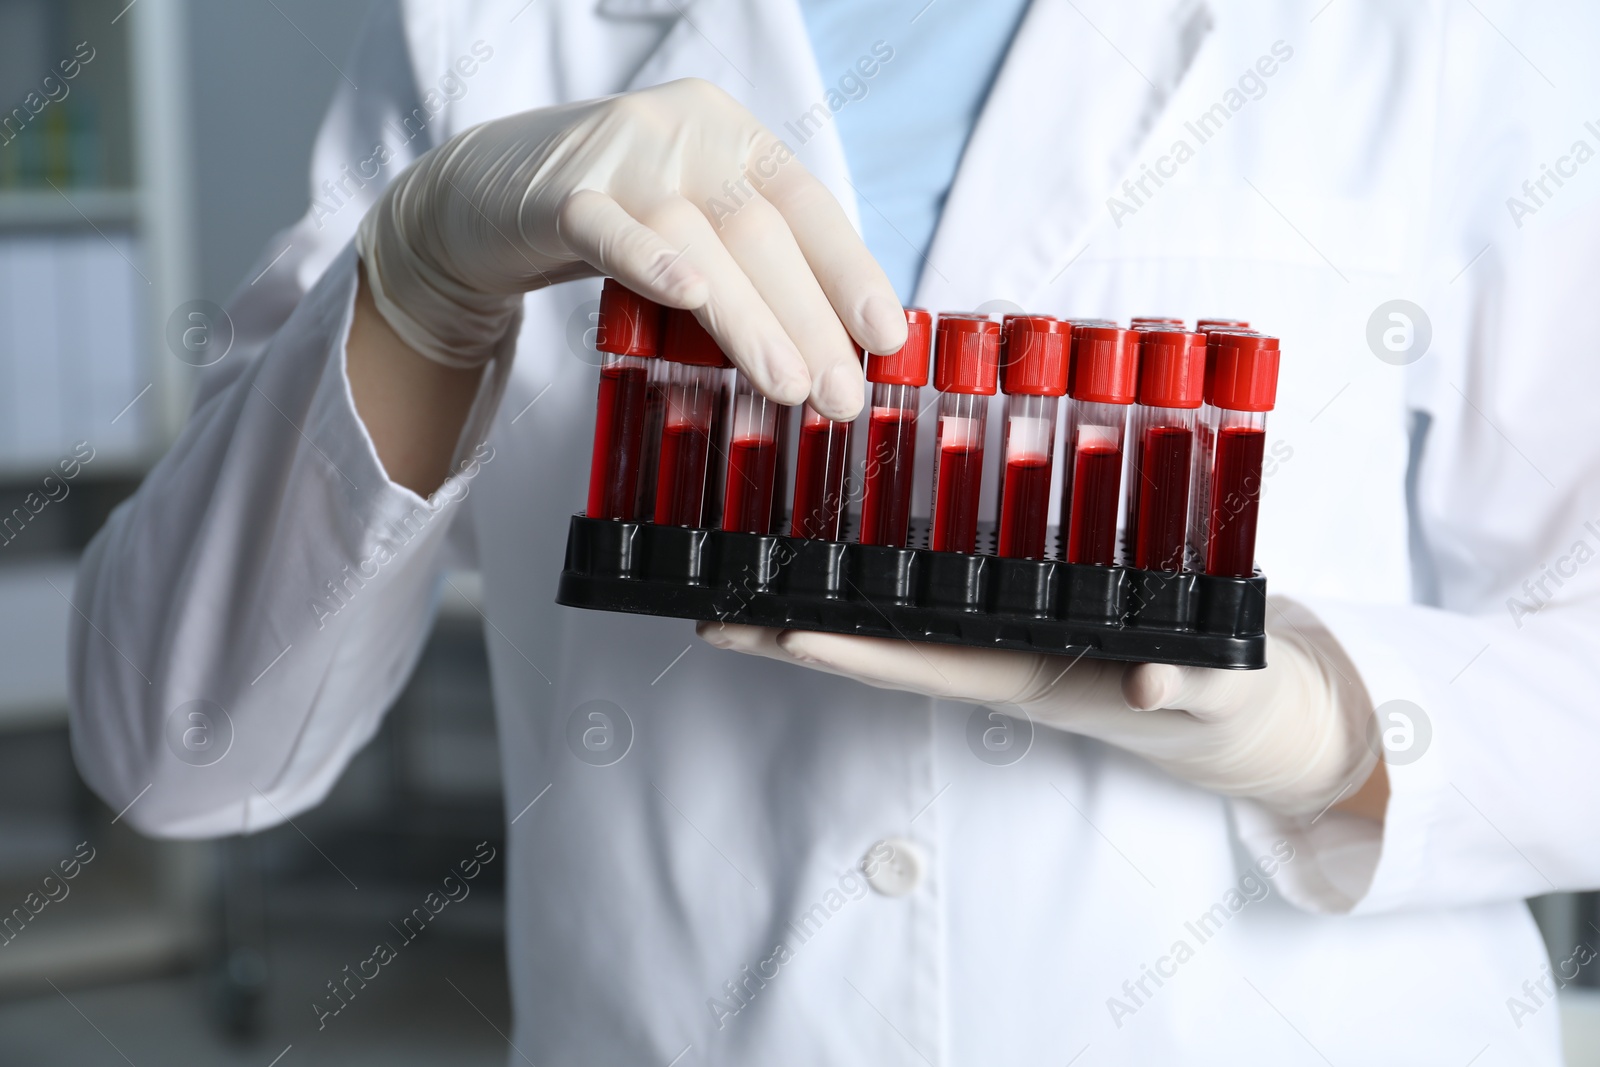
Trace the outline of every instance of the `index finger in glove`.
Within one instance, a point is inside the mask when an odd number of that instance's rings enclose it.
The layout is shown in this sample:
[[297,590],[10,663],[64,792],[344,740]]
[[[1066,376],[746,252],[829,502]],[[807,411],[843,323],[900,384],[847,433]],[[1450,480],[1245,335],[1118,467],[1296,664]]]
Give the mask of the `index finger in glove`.
[[853,678],[874,687],[907,691],[937,697],[983,703],[1021,703],[1033,698],[1050,679],[1050,657],[1028,653],[938,645],[899,639],[859,637],[790,629],[777,636],[777,645],[795,661],[810,667]]
[[[888,278],[856,232],[843,208],[823,183],[798,163],[775,167],[770,177],[763,172],[758,154],[755,166],[761,196],[781,213],[825,295],[853,339],[870,353],[894,353],[904,346],[907,336],[905,314]],[[765,152],[788,152],[787,146],[773,138]]]

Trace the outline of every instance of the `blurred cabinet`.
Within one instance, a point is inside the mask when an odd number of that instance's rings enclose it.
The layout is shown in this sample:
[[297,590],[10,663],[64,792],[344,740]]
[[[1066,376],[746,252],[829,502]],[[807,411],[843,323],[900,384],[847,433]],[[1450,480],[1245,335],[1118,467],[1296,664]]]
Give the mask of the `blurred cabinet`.
[[46,909],[0,955],[0,991],[38,993],[45,975],[66,983],[163,966],[194,955],[201,941],[207,846],[150,843],[132,834],[82,788],[71,766],[66,734],[66,632],[76,555],[112,506],[130,491],[174,437],[190,397],[192,369],[164,341],[166,321],[196,294],[185,6],[176,0],[0,0],[0,609],[0,892],[6,909],[23,900],[78,842],[90,841],[99,854],[65,902]]
[[85,478],[125,477],[145,470],[171,439],[186,404],[189,368],[172,354],[164,340],[166,319],[194,296],[194,252],[183,5],[175,0],[0,0],[0,480],[13,485],[40,481],[81,441],[94,453]]

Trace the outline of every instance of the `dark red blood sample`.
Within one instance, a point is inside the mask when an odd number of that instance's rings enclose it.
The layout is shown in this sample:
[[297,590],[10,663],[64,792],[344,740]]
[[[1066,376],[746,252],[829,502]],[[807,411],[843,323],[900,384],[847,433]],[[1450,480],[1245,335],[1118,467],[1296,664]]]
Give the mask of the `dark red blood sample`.
[[1115,562],[1116,526],[1122,459],[1121,448],[1102,446],[1088,446],[1076,450],[1068,531],[1068,562],[1110,566]]
[[646,371],[643,367],[612,364],[601,369],[587,511],[587,516],[610,519],[632,519],[643,433]]
[[1133,477],[1138,479],[1138,513],[1135,519],[1135,567],[1175,572],[1182,569],[1189,499],[1189,483],[1193,435],[1187,427],[1153,426],[1148,429],[1141,444]]
[[1000,556],[1011,558],[1043,559],[1049,506],[1051,467],[1049,458],[1041,455],[1030,455],[1016,458],[1006,464],[1002,494],[1003,507],[1000,526],[998,551]]
[[1206,570],[1208,574],[1236,577],[1250,577],[1253,570],[1265,435],[1263,430],[1233,427],[1220,429],[1217,436],[1208,530]]
[[708,470],[703,519],[703,525],[708,528],[716,526],[721,521],[724,495],[724,480],[727,468],[726,458],[720,450],[727,444],[728,422],[730,406],[730,387],[724,379],[711,394],[713,406],[709,437],[712,455]]
[[861,544],[906,547],[912,487],[916,416],[908,411],[903,417],[897,412],[881,415],[875,410],[869,420],[865,464],[865,483],[861,509]]
[[783,490],[785,473],[788,469],[792,446],[792,428],[791,409],[781,406],[776,408],[776,448],[775,475],[769,531],[780,531],[783,527],[784,506],[785,502]]
[[791,523],[791,536],[837,540],[842,516],[845,471],[848,463],[848,424],[813,422],[801,426],[795,473],[794,508]]
[[653,516],[655,503],[655,484],[658,470],[662,423],[665,410],[666,387],[660,380],[648,382],[646,386],[643,425],[643,437],[640,451],[639,470],[637,481],[634,516],[639,517]]
[[702,526],[703,504],[707,469],[708,437],[705,429],[686,422],[669,422],[664,429],[661,442],[654,516],[655,524],[697,527]]
[[770,529],[777,450],[775,441],[770,438],[740,438],[730,442],[725,501],[722,528],[729,531],[766,534]]
[[931,541],[931,548],[936,551],[973,552],[976,546],[976,530],[984,451],[982,447],[944,447],[940,453]]

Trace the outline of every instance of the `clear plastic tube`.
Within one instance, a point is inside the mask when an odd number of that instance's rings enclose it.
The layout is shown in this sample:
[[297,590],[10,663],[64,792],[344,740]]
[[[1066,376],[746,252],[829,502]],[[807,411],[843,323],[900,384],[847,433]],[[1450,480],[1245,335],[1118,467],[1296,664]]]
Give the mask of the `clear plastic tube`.
[[795,429],[794,424],[795,409],[791,406],[778,405],[776,409],[777,428],[776,433],[776,468],[769,530],[775,532],[785,530],[785,503],[791,499],[788,494],[790,463],[794,450]]
[[976,534],[982,478],[988,396],[946,391],[940,395],[934,469],[931,535],[931,548],[936,551],[971,553],[976,550]]
[[779,405],[756,392],[744,374],[737,374],[734,388],[730,422],[722,526],[723,530],[767,535],[771,529],[774,487],[777,467],[777,426]]
[[1198,555],[1207,574],[1247,578],[1253,573],[1265,440],[1266,413],[1212,407],[1207,411],[1209,430],[1205,437],[1208,448],[1204,479],[1207,485],[1203,516],[1203,534]]
[[914,386],[874,382],[863,466],[863,489],[860,536],[861,544],[905,547],[908,543],[910,508],[915,459],[918,388]]
[[717,406],[727,372],[721,368],[670,363],[667,372],[664,410],[657,471],[654,521],[659,525],[702,527],[704,523],[709,462]]
[[793,505],[790,532],[795,537],[838,540],[845,503],[845,480],[849,463],[851,422],[828,420],[807,405],[803,408],[796,460]]
[[1069,401],[1066,429],[1067,455],[1063,476],[1062,501],[1065,553],[1068,562],[1110,566],[1116,563],[1117,518],[1120,501],[1123,448],[1129,405],[1079,400]]
[[600,371],[589,488],[586,513],[589,517],[630,521],[634,516],[644,432],[646,387],[650,360],[637,356],[603,353],[604,360]]
[[1004,464],[1000,488],[998,553],[1001,557],[1039,559],[1045,556],[1055,438],[1058,397],[1014,393],[1005,397]]
[[666,400],[668,369],[671,365],[660,359],[650,360],[645,390],[642,440],[633,516],[646,519],[653,518],[655,503],[655,492]]
[[1131,450],[1126,514],[1129,546],[1132,552],[1132,565],[1138,568],[1162,571],[1184,570],[1191,514],[1190,490],[1197,454],[1195,447],[1198,409],[1137,405],[1133,408],[1129,440]]
[[703,519],[703,525],[708,528],[719,527],[722,523],[728,454],[732,387],[731,380],[735,375],[734,371],[725,369],[719,376],[718,387],[713,403],[712,421],[709,441],[711,457],[709,462]]

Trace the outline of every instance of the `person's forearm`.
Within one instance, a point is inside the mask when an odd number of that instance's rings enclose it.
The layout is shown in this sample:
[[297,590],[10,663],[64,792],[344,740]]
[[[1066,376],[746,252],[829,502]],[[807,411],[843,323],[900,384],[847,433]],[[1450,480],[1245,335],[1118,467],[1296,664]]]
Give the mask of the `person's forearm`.
[[484,368],[456,369],[425,359],[401,339],[377,310],[362,267],[347,351],[347,372],[355,407],[371,438],[389,479],[425,497],[437,489],[449,474],[449,465],[476,394]]
[[1380,759],[1366,780],[1360,787],[1333,806],[1335,810],[1366,817],[1382,823],[1385,818],[1390,791],[1385,763]]

